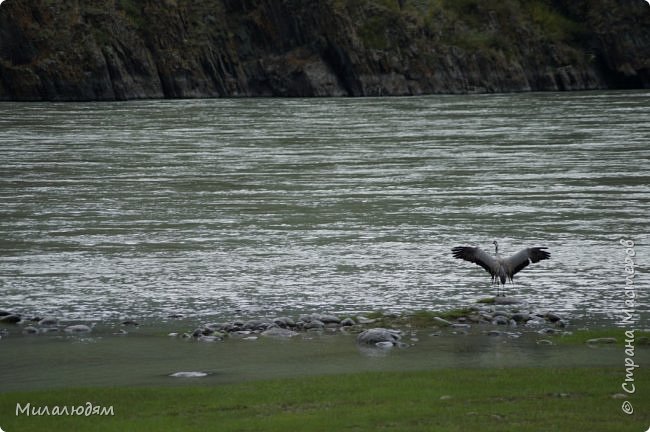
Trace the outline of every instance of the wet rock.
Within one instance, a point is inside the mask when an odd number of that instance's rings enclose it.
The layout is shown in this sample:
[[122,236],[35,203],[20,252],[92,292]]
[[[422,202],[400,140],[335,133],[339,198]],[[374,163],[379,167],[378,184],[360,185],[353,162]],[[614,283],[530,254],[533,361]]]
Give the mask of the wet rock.
[[201,328],[196,328],[192,333],[192,337],[197,338],[198,338],[202,336],[208,336],[213,335],[211,334],[215,332],[211,329],[206,327],[199,327]]
[[470,324],[462,323],[452,323],[450,326],[451,328],[456,329],[462,329],[467,330],[471,328],[471,326]]
[[139,326],[138,322],[137,322],[134,320],[129,319],[122,322],[121,324],[125,326],[132,326],[136,327]]
[[600,338],[595,338],[587,340],[586,343],[591,345],[598,344],[616,344],[618,340],[614,337],[602,337]]
[[554,344],[551,340],[545,339],[539,339],[541,340],[537,340],[536,343],[538,345],[554,345]]
[[274,325],[268,322],[263,321],[259,320],[251,320],[247,322],[243,325],[243,329],[246,330],[263,331]]
[[356,325],[355,321],[351,318],[348,317],[348,318],[343,319],[340,323],[341,326],[344,327],[350,327]]
[[380,342],[389,342],[392,344],[394,344],[400,340],[400,334],[394,330],[390,330],[383,328],[373,328],[364,331],[357,336],[357,343],[361,344],[374,345]]
[[502,332],[497,330],[491,330],[487,332],[487,335],[490,336],[494,337],[501,336],[502,334]]
[[25,328],[24,326],[22,333],[25,334],[36,334],[40,331],[38,329],[32,326],[26,326]]
[[435,316],[434,318],[433,316],[433,321],[437,322],[436,323],[436,324],[444,326],[451,326],[452,324],[451,322],[443,318]]
[[252,334],[252,331],[248,330],[237,330],[239,331],[234,331],[230,333],[230,336],[235,337],[241,338],[246,337]]
[[550,328],[546,327],[548,328],[543,328],[537,331],[538,334],[545,335],[556,334],[558,331],[556,329]]
[[290,338],[299,335],[299,333],[286,328],[278,327],[273,327],[266,330],[261,333],[262,336],[278,338]]
[[319,316],[318,320],[324,323],[325,324],[339,324],[341,321],[337,316],[324,314]]
[[13,315],[9,312],[4,310],[0,310],[0,317],[8,316],[9,315]]
[[319,314],[303,314],[298,317],[298,321],[300,321],[304,323],[308,323],[312,321],[313,320],[318,320],[320,316]]
[[56,326],[59,324],[59,320],[57,318],[53,317],[44,317],[37,323],[41,326],[47,327]]
[[518,313],[514,313],[511,315],[511,319],[512,319],[518,323],[527,322],[530,318],[530,314],[523,312],[516,312]]
[[376,348],[387,349],[391,349],[394,347],[394,343],[392,342],[387,341],[384,341],[375,343]]
[[554,313],[550,312],[545,315],[545,318],[552,323],[554,323],[561,320],[562,318],[558,315]]
[[500,315],[496,315],[492,321],[493,326],[494,325],[507,325],[509,324],[509,320],[506,316]]
[[296,326],[296,324],[294,320],[288,317],[278,317],[273,320],[274,324],[278,326],[283,328],[287,328],[291,327],[292,328]]
[[357,323],[364,325],[370,324],[376,322],[376,320],[375,319],[371,319],[363,316],[358,316],[356,317]]
[[85,333],[90,332],[92,331],[91,327],[81,324],[77,324],[79,325],[73,325],[65,327],[64,331],[68,333]]
[[10,314],[0,317],[0,323],[14,324],[20,322],[21,320],[21,315]]
[[325,323],[319,320],[313,320],[304,324],[304,329],[308,330],[317,329],[322,329],[325,327]]
[[211,336],[206,335],[202,335],[197,338],[198,341],[208,343],[215,342],[223,340],[219,337],[211,335]]
[[537,327],[545,325],[546,323],[544,320],[537,318],[533,319],[531,319],[527,321],[526,320],[525,326],[528,327]]
[[208,375],[206,372],[192,371],[183,371],[179,372],[176,372],[169,375],[170,377],[179,378],[195,378],[204,377]]

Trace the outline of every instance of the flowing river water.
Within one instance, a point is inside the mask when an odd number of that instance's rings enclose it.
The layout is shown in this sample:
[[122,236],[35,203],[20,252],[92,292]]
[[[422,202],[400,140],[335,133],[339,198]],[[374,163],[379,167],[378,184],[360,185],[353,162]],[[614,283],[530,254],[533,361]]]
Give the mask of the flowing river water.
[[530,246],[548,246],[552,259],[526,267],[506,289],[537,309],[554,311],[574,319],[618,320],[625,308],[625,248],[618,243],[621,238],[634,241],[637,282],[635,312],[647,318],[649,293],[642,285],[650,258],[650,132],[648,91],[628,91],[384,98],[160,100],[107,103],[0,103],[0,309],[30,315],[95,322],[132,318],[164,321],[170,313],[206,319],[271,316],[316,311],[349,314],[380,310],[390,312],[454,309],[495,293],[488,274],[475,264],[454,260],[450,248],[459,245],[478,245],[492,253],[495,238],[504,256]]

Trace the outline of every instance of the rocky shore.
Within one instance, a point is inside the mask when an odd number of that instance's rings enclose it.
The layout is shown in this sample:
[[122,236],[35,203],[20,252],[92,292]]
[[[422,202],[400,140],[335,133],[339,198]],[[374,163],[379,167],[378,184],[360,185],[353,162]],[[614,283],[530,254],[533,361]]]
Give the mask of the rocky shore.
[[189,1],[171,0],[159,2],[123,0],[112,2],[51,2],[43,0],[11,0],[0,6],[0,100],[58,101],[115,100],[154,98],[240,97],[249,96],[365,96],[626,88],[650,88],[650,15],[643,1],[536,0],[532,2],[323,0],[309,2],[289,0],[236,1],[228,0]]
[[[539,337],[538,344],[553,344],[546,336],[566,333],[569,321],[555,313],[536,311],[513,299],[497,298],[497,303],[480,303],[459,309],[441,312],[422,311],[403,314],[370,313],[352,316],[324,313],[302,314],[296,317],[282,316],[271,318],[238,319],[221,322],[200,322],[189,328],[180,328],[176,331],[169,332],[167,336],[199,342],[217,342],[229,339],[254,340],[261,338],[291,338],[302,335],[343,333],[356,336],[356,342],[360,345],[383,348],[416,346],[420,332],[433,337],[444,334],[461,335],[476,332],[492,337],[516,338],[525,333],[536,333]],[[127,335],[141,327],[137,319],[129,319],[114,323],[81,323],[63,322],[55,317],[25,317],[5,311],[0,311],[0,336],[8,336],[12,334],[33,335],[58,333],[68,335],[91,334],[96,326],[110,329],[112,335]],[[170,317],[172,327],[174,321],[183,317],[176,315]],[[183,326],[191,325],[191,320],[183,319]]]

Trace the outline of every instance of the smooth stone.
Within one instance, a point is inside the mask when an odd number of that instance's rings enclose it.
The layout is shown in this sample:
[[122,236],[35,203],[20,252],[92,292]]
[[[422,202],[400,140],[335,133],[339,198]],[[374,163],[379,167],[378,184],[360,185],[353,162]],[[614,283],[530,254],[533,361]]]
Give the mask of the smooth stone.
[[285,328],[290,327],[295,327],[296,325],[295,321],[292,319],[288,317],[278,317],[273,320],[274,324],[279,325],[277,326]]
[[299,333],[285,328],[277,327],[273,327],[262,332],[261,335],[267,337],[286,338],[290,338],[299,335]]
[[19,315],[10,314],[2,317],[0,317],[0,322],[5,323],[15,324],[21,321],[21,316]]
[[325,315],[320,315],[319,320],[320,321],[326,324],[338,324],[342,321],[337,317],[333,315],[331,315],[323,314]]
[[51,317],[46,317],[42,319],[37,323],[41,326],[56,326],[59,324],[59,320],[57,318]]
[[470,329],[471,327],[471,325],[470,324],[462,323],[452,323],[451,326],[451,328],[460,329]]
[[221,339],[220,337],[214,336],[203,335],[197,338],[197,340],[201,342],[208,342],[206,343],[220,341]]
[[552,328],[544,328],[539,330],[538,329],[537,333],[543,335],[554,334],[558,331]]
[[125,326],[139,326],[139,322],[138,324],[135,320],[126,320],[121,323],[121,324]]
[[198,338],[202,336],[210,336],[213,332],[213,330],[206,328],[197,328],[192,332],[192,336],[196,338]]
[[508,318],[502,315],[496,315],[492,321],[493,326],[494,325],[507,325],[510,323],[509,322]]
[[358,323],[361,324],[370,324],[376,322],[376,320],[375,319],[371,319],[363,316],[357,316],[356,318]]
[[325,325],[322,321],[318,320],[313,320],[309,322],[307,322],[304,326],[304,327],[306,330],[315,329],[321,329],[325,327]]
[[25,326],[22,332],[24,334],[36,334],[40,331],[38,329],[32,326],[27,326],[26,328]]
[[170,377],[183,378],[193,378],[204,377],[208,375],[208,374],[204,372],[192,371],[183,371],[179,372],[173,373],[169,375]]
[[170,337],[176,337],[180,334],[177,332],[172,332],[167,335]]
[[501,336],[502,334],[502,332],[497,330],[490,330],[492,331],[488,331],[487,334],[489,336]]
[[246,330],[258,330],[262,331],[267,329],[273,325],[273,324],[259,320],[251,320],[246,322],[242,327]]
[[257,340],[258,338],[258,336],[248,336],[243,338],[242,339],[242,340],[253,341]]
[[537,345],[554,345],[552,341],[547,339],[541,339],[536,342]]
[[80,324],[78,325],[72,325],[65,328],[64,331],[70,333],[78,333],[91,332],[92,328],[86,325]]
[[343,319],[340,323],[341,326],[346,327],[354,326],[356,324],[354,320],[353,319],[348,317],[348,318]]
[[602,337],[600,338],[596,338],[587,340],[586,343],[589,344],[613,344],[617,343],[617,339],[614,337]]
[[445,319],[440,317],[434,316],[433,319],[437,324],[440,324],[446,326],[450,326],[452,323],[449,321]]
[[304,323],[308,323],[314,320],[319,320],[320,318],[320,314],[312,313],[314,314],[303,314],[299,316],[298,320],[304,322]]
[[392,349],[394,346],[393,342],[385,341],[381,341],[383,342],[379,342],[375,343],[375,346],[382,349]]
[[553,323],[561,320],[562,318],[558,315],[554,313],[550,312],[545,315],[546,320],[547,319]]
[[527,321],[526,320],[525,326],[528,327],[537,327],[545,325],[547,323],[543,320],[539,319],[531,319]]
[[518,313],[513,313],[510,318],[519,323],[528,321],[530,318],[530,314],[521,312],[516,312]]
[[364,331],[357,336],[357,342],[360,344],[376,345],[379,342],[390,342],[391,344],[395,343],[399,341],[400,337],[398,333],[384,328],[373,328]]

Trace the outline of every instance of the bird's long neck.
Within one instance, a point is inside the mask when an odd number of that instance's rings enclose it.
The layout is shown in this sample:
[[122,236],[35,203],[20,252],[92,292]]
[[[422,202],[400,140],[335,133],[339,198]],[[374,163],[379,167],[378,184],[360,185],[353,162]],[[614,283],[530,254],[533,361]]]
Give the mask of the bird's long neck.
[[495,255],[499,256],[497,255],[499,254],[498,252],[498,245],[495,241]]

